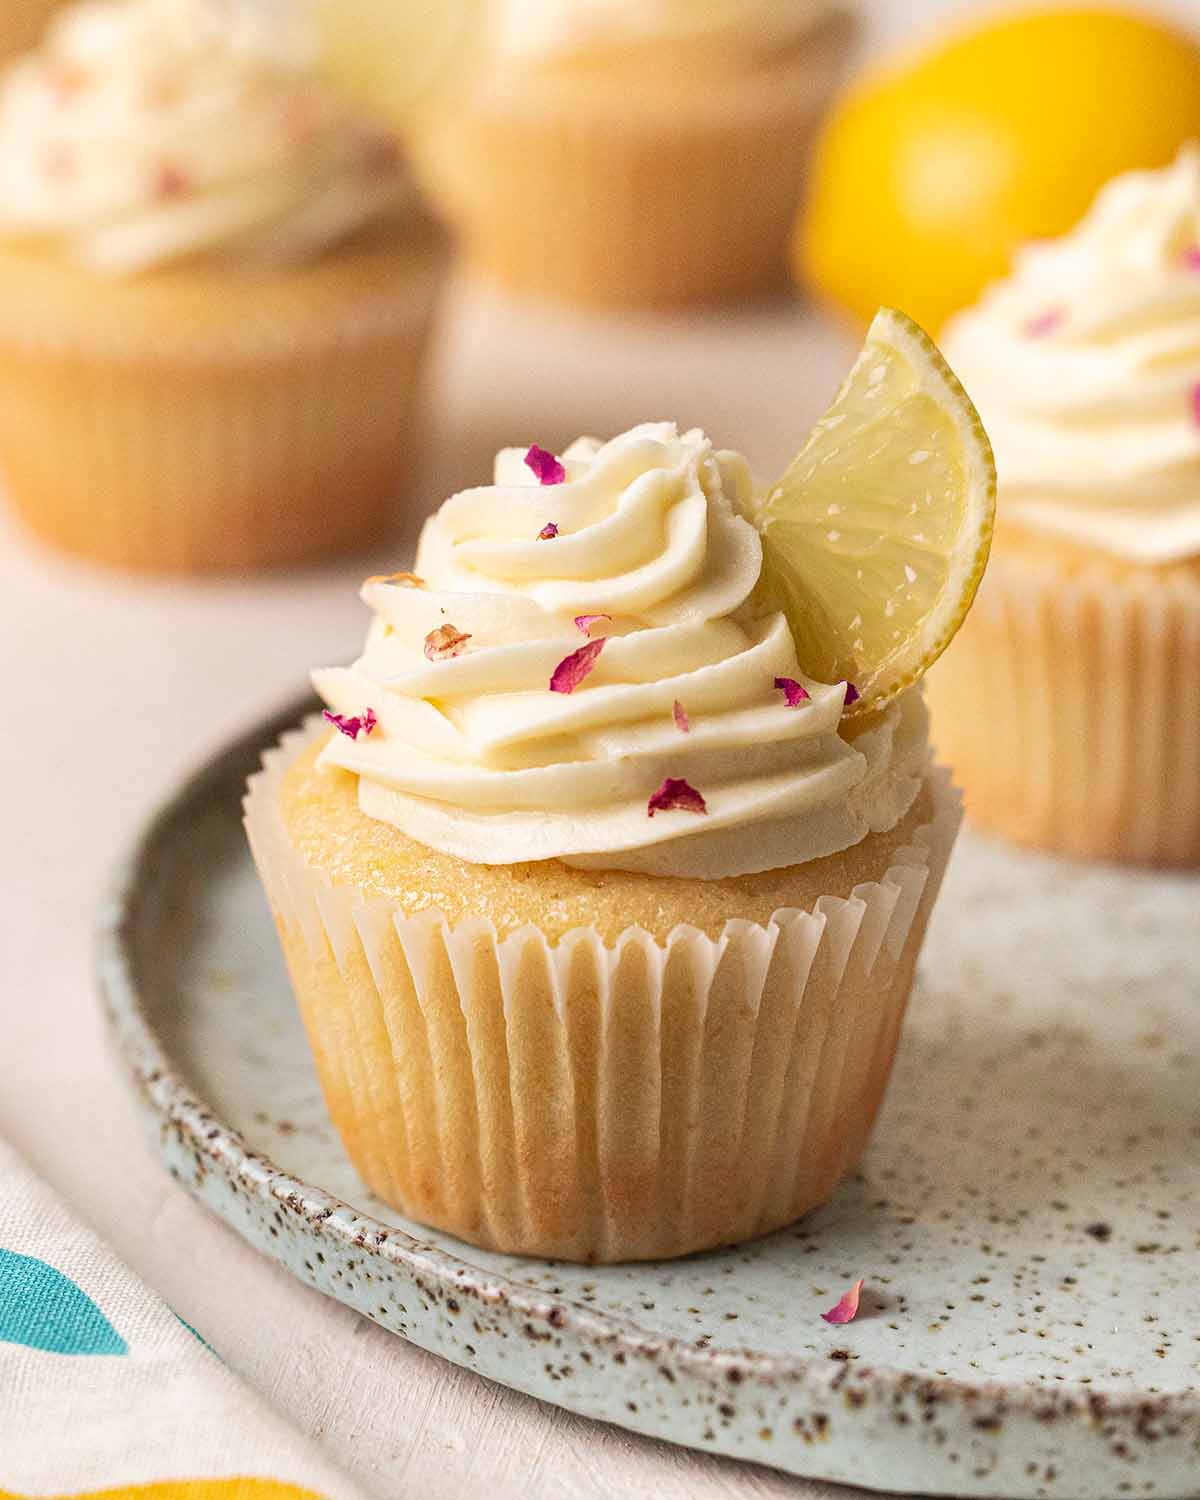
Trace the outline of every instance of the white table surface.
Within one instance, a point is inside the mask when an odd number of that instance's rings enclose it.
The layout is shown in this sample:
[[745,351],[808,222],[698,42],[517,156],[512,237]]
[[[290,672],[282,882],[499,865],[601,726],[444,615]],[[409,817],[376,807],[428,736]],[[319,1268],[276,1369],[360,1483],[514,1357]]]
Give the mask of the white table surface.
[[[355,588],[364,573],[407,561],[404,539],[376,557],[308,572],[242,581],[154,581],[102,572],[42,550],[0,512],[0,647],[5,721],[0,736],[0,1137],[5,1137],[225,1359],[374,1496],[445,1500],[654,1495],[662,1500],[832,1496],[834,1490],[644,1439],[571,1416],[435,1359],[302,1285],[253,1251],[170,1180],[147,1149],[107,1046],[92,974],[89,934],[104,878],[140,819],[187,769],[300,686],[308,669],[355,655],[366,621]],[[560,444],[583,430],[605,435],[651,417],[704,425],[719,442],[742,448],[765,476],[787,461],[830,394],[853,348],[847,337],[790,301],[733,316],[636,324],[584,322],[518,309],[460,287],[450,300],[437,352],[429,424],[405,531],[455,487],[486,478],[491,452],[502,443]]]

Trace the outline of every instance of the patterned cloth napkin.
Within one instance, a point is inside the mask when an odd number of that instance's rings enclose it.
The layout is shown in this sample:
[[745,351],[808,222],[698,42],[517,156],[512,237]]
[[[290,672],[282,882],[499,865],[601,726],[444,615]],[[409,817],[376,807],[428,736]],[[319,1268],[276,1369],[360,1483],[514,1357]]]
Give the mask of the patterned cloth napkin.
[[364,1500],[364,1496],[237,1376],[92,1233],[83,1226],[4,1142],[0,1141],[0,1500],[27,1496],[116,1500]]

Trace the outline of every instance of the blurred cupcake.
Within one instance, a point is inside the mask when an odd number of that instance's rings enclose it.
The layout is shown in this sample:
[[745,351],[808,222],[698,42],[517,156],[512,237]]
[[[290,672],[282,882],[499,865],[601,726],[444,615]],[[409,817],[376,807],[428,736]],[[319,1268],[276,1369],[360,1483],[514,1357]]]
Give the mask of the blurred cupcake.
[[96,0],[71,8],[53,23],[41,50],[13,64],[0,90],[0,463],[12,501],[35,532],[70,550],[124,566],[181,569],[258,567],[364,545],[386,532],[397,487],[408,468],[414,396],[443,258],[441,237],[419,205],[392,138],[353,115],[322,88],[304,17],[240,0]]
[[1002,501],[991,564],[971,619],[928,681],[935,740],[963,782],[969,814],[977,826],[1035,846],[1079,856],[1180,865],[1200,864],[1200,151],[1189,149],[1167,170],[1123,176],[1111,182],[1075,232],[1058,242],[1033,245],[1019,255],[1012,276],[947,328],[944,348],[978,405],[995,445]]
[[247,829],[275,916],[331,1113],[356,1167],[374,1192],[415,1219],[502,1251],[599,1261],[669,1257],[773,1230],[824,1199],[860,1156],[885,1088],[923,934],[958,823],[956,795],[929,760],[926,713],[915,689],[859,720],[843,717],[854,695],[846,683],[820,683],[801,671],[788,619],[758,596],[763,543],[742,515],[751,501],[745,461],[669,424],[645,424],[605,444],[581,440],[558,459],[537,449],[501,453],[494,485],[453,496],[426,525],[413,573],[368,580],[362,595],[374,616],[362,658],[314,677],[330,711],[269,754],[247,797]]
[[38,39],[53,11],[62,7],[63,0],[5,0],[0,12],[0,60],[34,45]]
[[810,134],[835,81],[851,28],[845,9],[831,0],[501,0],[485,66],[476,67],[415,135],[414,154],[430,194],[462,234],[469,254],[480,271],[519,291],[575,303],[665,305],[758,295],[784,278],[788,234],[801,192]]

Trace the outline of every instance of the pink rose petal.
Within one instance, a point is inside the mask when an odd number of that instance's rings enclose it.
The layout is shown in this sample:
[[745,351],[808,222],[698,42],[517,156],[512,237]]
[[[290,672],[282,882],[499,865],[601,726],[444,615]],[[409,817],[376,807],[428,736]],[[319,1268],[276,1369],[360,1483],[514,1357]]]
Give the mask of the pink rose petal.
[[1060,309],[1050,309],[1028,320],[1024,326],[1024,330],[1027,335],[1035,338],[1047,336],[1057,330],[1063,323],[1065,319],[1065,313]]
[[774,682],[774,687],[784,692],[786,707],[796,707],[807,701],[810,701],[810,694],[798,681],[789,677],[775,677]]
[[385,131],[370,129],[363,134],[360,145],[360,158],[364,172],[371,176],[386,178],[399,170],[404,160],[400,145],[396,138]]
[[673,716],[676,727],[681,733],[690,733],[690,718],[679,700],[675,700],[673,706]]
[[82,92],[88,86],[89,78],[85,70],[75,64],[58,61],[53,61],[47,64],[45,71],[45,80],[50,89],[64,102]]
[[1185,251],[1182,257],[1183,263],[1186,268],[1192,271],[1200,271],[1200,244],[1189,248]]
[[323,718],[345,735],[356,741],[360,734],[368,738],[377,725],[378,720],[374,711],[368,707],[361,716],[347,716],[334,714],[327,710],[323,711]]
[[649,798],[647,808],[648,816],[653,818],[656,812],[670,810],[683,810],[700,814],[707,814],[707,807],[704,797],[684,779],[668,777],[664,779],[661,785]]
[[864,1284],[864,1279],[858,1279],[834,1307],[820,1315],[824,1321],[832,1325],[843,1325],[852,1322],[859,1312],[860,1298]]
[[189,195],[193,187],[192,177],[179,163],[166,160],[161,162],[157,170],[154,187],[155,195],[160,199],[166,201],[176,201]]
[[859,701],[861,696],[859,691],[853,683],[847,681],[844,699],[844,707],[848,707]]
[[538,533],[537,539],[542,540],[555,539],[559,534],[559,529],[556,523],[552,522],[548,522]]
[[70,146],[63,142],[51,142],[46,147],[43,156],[43,169],[46,175],[56,180],[68,180],[77,176],[78,164],[77,156]]
[[424,653],[427,659],[434,661],[455,657],[465,651],[466,643],[471,637],[469,633],[460,632],[454,625],[447,623],[428,633],[424,640]]
[[596,614],[585,614],[574,617],[574,624],[583,634],[588,635],[593,625],[602,622],[610,621],[612,617],[607,614],[598,613]]
[[1193,386],[1191,394],[1192,414],[1194,423],[1200,427],[1200,384]]
[[564,466],[556,456],[535,444],[530,447],[525,456],[524,462],[532,471],[543,486],[562,484],[566,478],[566,471]]
[[607,643],[607,638],[601,637],[587,643],[571,653],[556,666],[549,682],[549,691],[570,695],[591,672],[601,652]]

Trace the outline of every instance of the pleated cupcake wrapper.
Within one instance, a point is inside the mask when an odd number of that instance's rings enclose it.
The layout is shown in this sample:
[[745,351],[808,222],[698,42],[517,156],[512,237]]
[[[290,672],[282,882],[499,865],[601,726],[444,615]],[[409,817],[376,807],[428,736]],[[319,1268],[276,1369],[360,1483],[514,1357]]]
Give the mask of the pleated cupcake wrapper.
[[460,104],[419,136],[413,150],[428,193],[462,233],[470,259],[484,275],[531,295],[584,304],[662,305],[755,295],[783,283],[789,239],[802,192],[808,151],[820,111],[834,88],[850,27],[841,21],[825,28],[799,59],[749,76],[723,79],[707,90],[699,85],[677,101],[639,97],[639,90],[596,89],[533,75]]
[[1066,578],[1052,569],[1023,567],[1019,556],[995,553],[967,624],[926,681],[935,743],[964,789],[968,817],[977,827],[1026,844],[1078,857],[1182,865],[1200,864],[1200,582],[1179,571],[1166,578],[1149,572],[1117,575],[1099,570]]
[[394,903],[335,886],[292,848],[279,806],[282,773],[312,737],[312,727],[285,737],[250,783],[245,812],[249,839],[278,925],[331,1115],[358,1170],[374,1192],[409,1216],[475,1243],[510,1252],[593,1261],[660,1258],[746,1238],[786,1224],[826,1197],[863,1149],[889,1074],[919,946],[959,821],[958,797],[944,771],[929,772],[934,815],[878,882],[859,885],[848,899],[824,896],[810,912],[779,911],[764,925],[732,920],[718,939],[681,926],[662,944],[635,927],[607,946],[592,928],[576,929],[554,942],[531,925],[501,937],[486,919],[449,923],[436,911],[409,916]]
[[364,547],[385,537],[395,499],[411,460],[410,434],[438,285],[436,277],[421,275],[408,286],[319,328],[312,324],[294,332],[232,330],[225,340],[207,336],[161,343],[107,326],[98,337],[81,327],[76,342],[8,315],[0,326],[0,466],[11,501],[33,530],[57,546],[120,566],[181,571],[262,567]]

